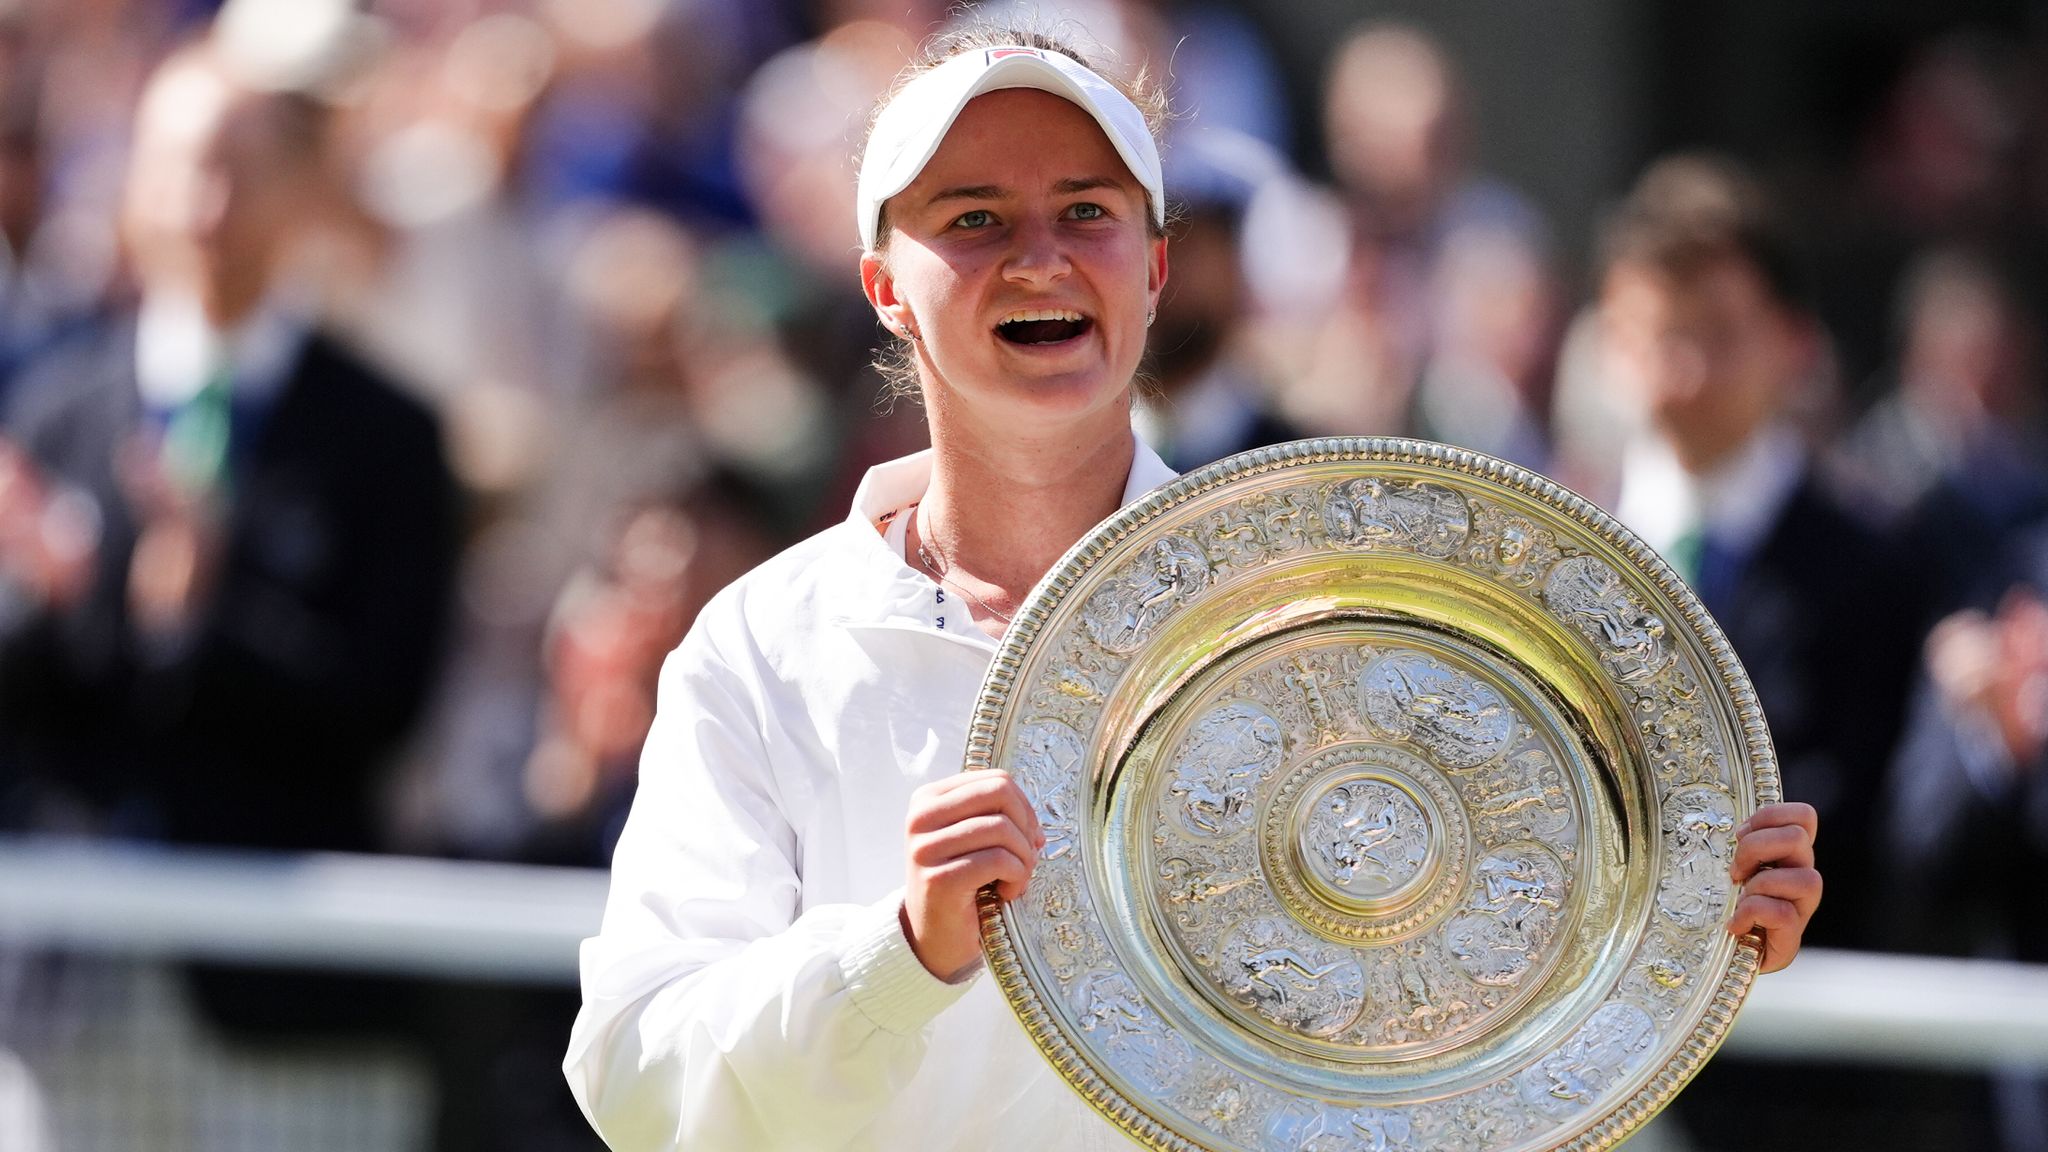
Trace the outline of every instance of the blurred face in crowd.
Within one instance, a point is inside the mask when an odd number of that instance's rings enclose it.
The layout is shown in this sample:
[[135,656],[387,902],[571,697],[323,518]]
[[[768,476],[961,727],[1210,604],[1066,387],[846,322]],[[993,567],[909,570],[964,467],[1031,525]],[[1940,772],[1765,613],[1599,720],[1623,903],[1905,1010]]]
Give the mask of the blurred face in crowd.
[[2025,421],[2032,368],[2032,335],[2025,317],[1993,273],[1962,258],[1936,256],[1922,273],[1912,295],[1905,331],[1901,385],[1916,404],[1959,426],[1990,420]]
[[1361,33],[1343,46],[1333,67],[1326,97],[1327,143],[1332,167],[1345,188],[1366,199],[1389,231],[1405,232],[1424,224],[1433,204],[1454,178],[1457,164],[1456,117],[1458,94],[1450,68],[1435,44],[1418,31],[1391,25]]
[[1623,260],[1610,269],[1602,289],[1601,313],[1613,370],[1624,387],[1636,388],[1653,426],[1665,437],[1689,472],[1703,473],[1725,460],[1776,414],[1811,366],[1814,336],[1809,321],[1774,297],[1759,271],[1747,259],[1726,254],[1680,272]]
[[1154,368],[1162,387],[1170,390],[1193,381],[1218,358],[1245,307],[1246,292],[1240,266],[1233,215],[1224,209],[1198,208],[1189,212],[1174,241],[1174,288],[1161,296],[1152,342]]
[[286,115],[277,99],[240,91],[203,63],[175,59],[151,82],[139,109],[124,212],[124,234],[141,281],[151,291],[188,292],[197,298],[212,323],[224,329],[242,321],[263,300],[295,227],[304,225],[312,200],[314,163],[290,137]]
[[866,254],[861,265],[869,298],[890,328],[918,333],[915,355],[933,427],[964,421],[996,433],[1043,432],[1107,414],[1127,420],[1129,389],[1145,345],[1147,318],[1166,276],[1165,241],[1151,236],[1146,195],[1091,116],[1075,104],[1036,89],[1005,89],[970,100],[917,180],[886,203],[886,255]]

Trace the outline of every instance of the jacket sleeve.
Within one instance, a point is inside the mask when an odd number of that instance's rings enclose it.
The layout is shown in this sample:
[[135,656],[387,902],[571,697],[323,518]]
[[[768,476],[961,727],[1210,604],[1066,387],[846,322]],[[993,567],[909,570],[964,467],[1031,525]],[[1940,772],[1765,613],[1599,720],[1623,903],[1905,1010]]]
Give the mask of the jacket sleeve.
[[618,846],[601,934],[585,942],[581,956],[583,1002],[564,1067],[573,1093],[593,1125],[614,1150],[831,1149],[852,1142],[915,1074],[925,1052],[925,1025],[966,990],[927,973],[902,935],[896,894],[876,904],[802,907],[797,842],[784,789],[804,786],[770,769],[765,694],[750,686],[751,669],[722,661],[702,619],[662,670],[657,718],[643,754],[640,788]]

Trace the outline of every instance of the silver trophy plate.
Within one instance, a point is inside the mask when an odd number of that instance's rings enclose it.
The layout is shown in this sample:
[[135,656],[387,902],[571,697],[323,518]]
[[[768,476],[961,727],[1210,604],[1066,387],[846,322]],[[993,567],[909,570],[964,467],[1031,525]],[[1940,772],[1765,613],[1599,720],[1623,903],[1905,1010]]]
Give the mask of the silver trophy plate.
[[1061,1074],[1111,1121],[1151,1148],[1248,1152],[1480,1151],[1610,1147],[1665,1105],[1719,1044],[1759,965],[1758,941],[1728,936],[1734,827],[1779,791],[1773,751],[1752,688],[1716,625],[1664,562],[1597,508],[1541,477],[1485,456],[1415,440],[1313,440],[1247,453],[1183,477],[1101,524],[1045,578],[1014,621],[985,682],[969,740],[968,766],[1008,770],[1033,802],[1048,839],[1027,894],[1012,905],[983,896],[982,929],[989,966],[1026,1029]]

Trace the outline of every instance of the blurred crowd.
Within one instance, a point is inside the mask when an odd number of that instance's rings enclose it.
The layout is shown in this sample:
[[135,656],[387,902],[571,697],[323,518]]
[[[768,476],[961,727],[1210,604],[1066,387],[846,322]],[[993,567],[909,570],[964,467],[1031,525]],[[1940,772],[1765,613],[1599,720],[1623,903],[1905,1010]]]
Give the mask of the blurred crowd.
[[[603,865],[631,795],[660,663],[712,592],[780,547],[839,518],[865,468],[925,446],[916,398],[888,396],[872,363],[881,334],[856,285],[852,166],[869,108],[923,36],[957,14],[937,0],[0,0],[0,827],[156,840]],[[1837,169],[1782,181],[1726,156],[1676,152],[1627,177],[1588,251],[1565,251],[1543,209],[1481,163],[1470,84],[1424,28],[1365,24],[1329,51],[1320,108],[1291,107],[1280,63],[1242,6],[1215,0],[1104,0],[1061,7],[1119,66],[1164,76],[1177,109],[1164,154],[1177,223],[1137,428],[1178,469],[1301,435],[1408,434],[1460,444],[1546,472],[1607,507],[1687,576],[1728,633],[1770,716],[1788,795],[1818,807],[1828,896],[1808,944],[2048,959],[2030,885],[2048,854],[2048,459],[2042,452],[2041,294],[2048,282],[2048,47],[1965,31],[1915,46]],[[1955,1088],[1973,1133],[1872,1131],[1874,1146],[2048,1148],[2048,1098],[2019,1078]],[[1702,1108],[1686,1116],[1700,1148],[1759,1146]],[[279,1027],[278,1019],[231,990],[212,1005],[228,1026]],[[1819,1080],[1812,1132],[1848,1139]],[[1315,172],[1292,151],[1319,124]]]

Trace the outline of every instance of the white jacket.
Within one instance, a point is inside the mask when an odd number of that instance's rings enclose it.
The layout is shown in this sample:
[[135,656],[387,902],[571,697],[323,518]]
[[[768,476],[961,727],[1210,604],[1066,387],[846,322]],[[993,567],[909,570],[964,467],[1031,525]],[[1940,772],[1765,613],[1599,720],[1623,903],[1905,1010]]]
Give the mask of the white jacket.
[[[1030,1042],[990,979],[942,983],[919,963],[898,926],[906,811],[915,788],[961,769],[968,720],[995,643],[971,623],[964,603],[910,568],[876,529],[879,519],[920,499],[931,478],[928,452],[873,468],[862,483],[847,520],[769,561],[714,598],[662,670],[657,717],[644,751],[638,794],[618,846],[603,927],[581,950],[584,1005],[573,1030],[564,1072],[587,1117],[615,1150],[1029,1150],[1130,1147],[1060,1080]],[[1138,443],[1123,498],[1128,503],[1174,476],[1150,449]]]

